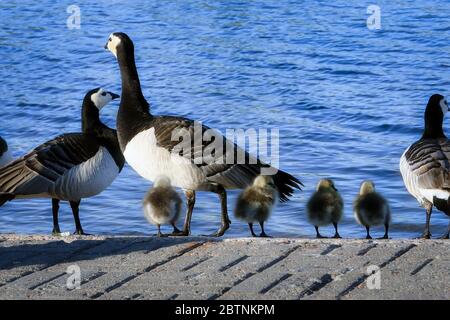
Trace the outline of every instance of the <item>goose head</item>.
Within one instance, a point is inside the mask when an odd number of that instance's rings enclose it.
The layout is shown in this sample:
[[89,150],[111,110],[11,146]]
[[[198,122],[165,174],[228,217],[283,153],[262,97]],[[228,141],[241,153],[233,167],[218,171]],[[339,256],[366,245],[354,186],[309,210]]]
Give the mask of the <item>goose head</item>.
[[128,35],[122,32],[113,32],[115,33],[111,33],[106,44],[105,44],[104,48],[108,50],[117,58],[118,58],[118,53],[122,50],[132,51],[134,50],[134,46],[132,41]]
[[100,110],[111,101],[120,97],[120,96],[114,93],[105,90],[101,88],[97,88],[88,92],[87,96],[91,101],[97,108],[99,110]]
[[439,94],[433,94],[429,99],[426,109],[429,113],[434,113],[436,114],[441,113],[444,117],[449,110],[450,110],[447,101],[444,96],[443,96]]
[[439,94],[433,94],[429,99],[425,112],[424,116],[425,120],[425,128],[423,138],[438,138],[445,137],[442,127],[444,117],[449,110],[449,106],[445,97]]

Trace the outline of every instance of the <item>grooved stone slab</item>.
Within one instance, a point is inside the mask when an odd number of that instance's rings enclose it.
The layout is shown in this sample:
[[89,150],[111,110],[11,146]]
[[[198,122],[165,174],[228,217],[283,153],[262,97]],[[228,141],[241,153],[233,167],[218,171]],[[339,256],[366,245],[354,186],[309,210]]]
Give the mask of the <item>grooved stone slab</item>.
[[[90,236],[86,237],[72,236],[67,237],[0,235],[0,299],[263,299],[450,299],[450,240],[384,240],[324,239],[265,239],[255,238],[219,239],[203,237],[167,238],[124,236]],[[379,269],[380,289],[369,289],[367,284],[375,275],[367,274],[370,267]],[[75,277],[66,271],[74,267],[80,269],[80,289],[67,287]]]

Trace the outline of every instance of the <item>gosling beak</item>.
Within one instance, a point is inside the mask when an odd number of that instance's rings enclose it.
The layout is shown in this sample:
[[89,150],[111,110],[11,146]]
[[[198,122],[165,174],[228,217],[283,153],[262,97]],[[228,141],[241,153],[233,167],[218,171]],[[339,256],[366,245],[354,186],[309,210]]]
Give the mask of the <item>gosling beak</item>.
[[108,93],[111,95],[112,99],[113,100],[121,97],[120,96],[120,95],[110,92]]

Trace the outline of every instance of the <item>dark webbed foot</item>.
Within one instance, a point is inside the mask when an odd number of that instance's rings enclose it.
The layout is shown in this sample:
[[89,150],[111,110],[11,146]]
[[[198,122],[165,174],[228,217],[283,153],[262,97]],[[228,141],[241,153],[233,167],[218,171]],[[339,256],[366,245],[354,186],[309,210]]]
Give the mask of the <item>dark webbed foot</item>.
[[181,236],[179,237],[184,236],[189,236],[189,231],[185,230],[181,230],[175,231],[175,230],[169,235],[172,236],[176,237]]
[[220,229],[216,232],[210,235],[212,237],[219,237],[223,236],[227,229],[229,229],[229,224],[227,223],[223,225],[222,225]]
[[328,237],[323,236],[320,234],[318,226],[315,226],[316,234],[316,238],[321,239],[326,238]]
[[333,225],[335,229],[335,236],[334,234],[333,238],[338,239],[342,238],[341,237],[339,234],[338,229],[338,224],[337,222],[333,222]]
[[61,232],[58,226],[57,229],[55,226],[52,231],[52,235],[55,236],[61,236]]
[[365,239],[369,240],[372,239],[374,239],[369,235],[367,235]]
[[89,236],[92,234],[85,233],[83,230],[77,230],[72,234],[76,235]]
[[334,233],[336,234],[332,237],[336,239],[341,239],[342,238],[339,233]]
[[173,236],[188,236],[189,234],[189,232],[181,231],[183,230],[178,229],[174,223],[172,223],[173,228],[173,232],[170,234],[168,235]]
[[258,237],[257,236],[254,231],[253,227],[253,223],[248,223],[250,231],[251,231],[251,235],[254,237]]
[[259,236],[259,237],[266,238],[271,238],[273,237],[268,235],[264,232],[261,232]]

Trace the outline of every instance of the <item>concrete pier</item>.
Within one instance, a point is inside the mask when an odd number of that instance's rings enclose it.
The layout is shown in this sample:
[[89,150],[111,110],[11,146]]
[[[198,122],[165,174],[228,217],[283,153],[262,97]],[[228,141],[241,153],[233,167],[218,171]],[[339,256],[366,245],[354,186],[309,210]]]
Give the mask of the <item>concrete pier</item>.
[[167,238],[124,236],[91,236],[85,237],[71,236],[65,237],[0,235],[0,299],[450,299],[450,240],[403,240],[265,239],[255,238],[217,239],[201,237]]

